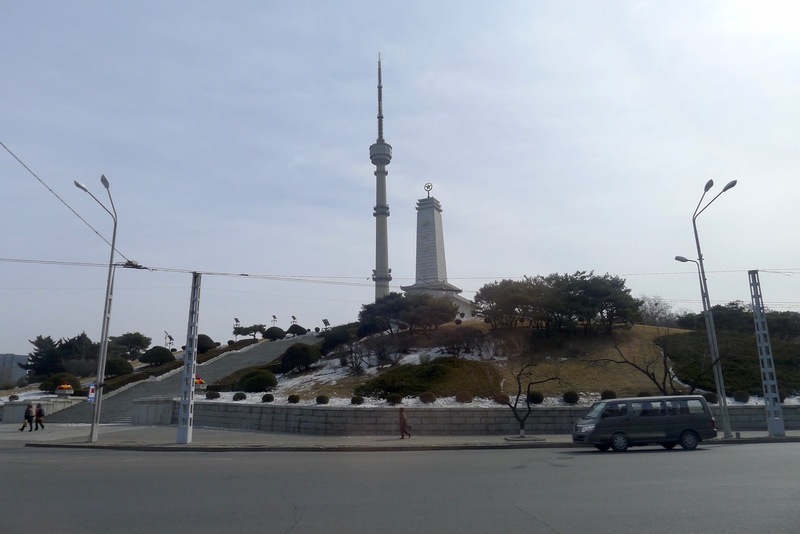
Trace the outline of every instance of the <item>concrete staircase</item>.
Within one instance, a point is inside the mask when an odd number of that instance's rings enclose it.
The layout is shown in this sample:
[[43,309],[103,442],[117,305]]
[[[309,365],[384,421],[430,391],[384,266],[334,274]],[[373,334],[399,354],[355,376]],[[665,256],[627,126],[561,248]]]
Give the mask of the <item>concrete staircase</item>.
[[[275,342],[262,342],[246,347],[239,351],[228,352],[215,359],[197,367],[197,374],[208,383],[212,383],[242,368],[266,364],[276,359],[290,346],[295,343],[317,344],[321,340],[313,334],[306,335]],[[103,398],[100,423],[105,424],[130,424],[133,401],[140,398],[163,396],[180,397],[180,383],[182,368],[170,375],[136,383],[131,387],[120,391],[116,391]],[[85,402],[48,415],[46,421],[54,423],[92,423],[94,405]]]

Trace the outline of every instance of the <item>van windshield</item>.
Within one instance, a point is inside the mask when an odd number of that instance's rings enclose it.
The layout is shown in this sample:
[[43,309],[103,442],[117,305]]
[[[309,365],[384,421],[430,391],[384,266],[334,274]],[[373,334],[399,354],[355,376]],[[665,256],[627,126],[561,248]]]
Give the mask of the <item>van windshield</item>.
[[587,419],[598,419],[600,415],[605,407],[607,403],[605,402],[599,402],[592,406],[592,407],[585,417]]

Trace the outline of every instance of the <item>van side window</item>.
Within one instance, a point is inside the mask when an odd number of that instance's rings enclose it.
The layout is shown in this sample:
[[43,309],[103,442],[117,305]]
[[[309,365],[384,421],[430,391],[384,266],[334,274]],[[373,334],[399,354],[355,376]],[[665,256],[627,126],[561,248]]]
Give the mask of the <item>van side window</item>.
[[704,414],[705,412],[703,405],[701,401],[697,399],[691,399],[687,401],[683,401],[688,405],[688,413],[695,414]]
[[647,417],[664,415],[667,413],[663,402],[659,401],[651,402],[653,401],[645,401],[641,402],[635,402],[631,403],[634,416],[642,416]]
[[627,414],[627,405],[623,403],[609,403],[606,407],[600,418],[617,417],[623,416]]

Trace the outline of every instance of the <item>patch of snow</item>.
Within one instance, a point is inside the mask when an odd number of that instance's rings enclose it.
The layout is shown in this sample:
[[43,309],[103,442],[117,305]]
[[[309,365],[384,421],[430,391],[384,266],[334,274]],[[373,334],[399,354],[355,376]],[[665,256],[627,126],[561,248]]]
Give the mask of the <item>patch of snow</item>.
[[[299,406],[316,405],[316,396],[310,396],[309,391],[319,384],[335,385],[341,380],[350,376],[350,369],[342,366],[336,358],[321,361],[311,372],[300,375],[277,375],[279,385],[271,391],[275,399],[273,404],[286,405],[289,394],[299,394],[301,398]],[[456,402],[455,397],[439,398],[431,404],[424,404],[416,397],[405,397],[401,405],[408,407],[455,408],[472,407],[495,408],[504,406],[486,398],[474,398],[472,403],[464,404]],[[369,408],[393,406],[384,400],[375,398],[365,398],[362,405],[352,405],[350,397],[331,397],[327,406],[348,406]],[[414,352],[404,355],[399,364],[417,364],[421,362],[447,356],[436,349],[428,349],[420,352]],[[9,392],[18,395],[20,401],[39,398],[54,398],[58,396],[44,393],[29,385],[24,389]],[[201,402],[232,402],[233,392],[220,392],[220,398],[212,401],[206,400],[204,391],[196,391],[195,400]],[[579,392],[580,397],[577,406],[590,406],[600,399],[600,394],[592,392]],[[559,397],[546,397],[540,407],[569,406]],[[747,403],[739,403],[728,397],[728,405],[764,405],[763,397],[751,396]],[[254,404],[261,403],[262,396],[267,392],[248,393],[245,400],[236,402]],[[800,396],[786,398],[783,405],[800,405]],[[380,371],[375,367],[365,369],[365,376],[374,376]],[[0,405],[9,402],[8,395],[0,396]],[[524,398],[520,398],[520,405],[524,407]],[[480,357],[472,356],[475,360]]]
[[[433,403],[425,404],[417,397],[408,396],[403,399],[402,406],[413,408],[503,408],[507,406],[498,404],[491,399],[475,397],[471,403],[458,403],[454,397],[438,398]],[[395,406],[382,399],[365,397],[362,405],[353,405],[350,398],[331,397],[327,406],[335,406],[340,407],[347,406],[368,408],[383,407],[391,407]],[[258,393],[247,393],[247,399],[236,402],[246,404],[261,404],[264,392]],[[599,394],[581,394],[578,406],[589,406],[599,399]],[[553,397],[547,397],[542,404],[537,406],[546,407],[569,406],[559,398]],[[234,392],[222,392],[219,399],[208,401],[201,397],[194,400],[205,402],[233,402]],[[288,394],[282,395],[274,390],[271,392],[276,399],[270,404],[281,405],[287,405]],[[302,406],[317,406],[315,397],[303,398],[301,394],[301,401],[295,405]],[[520,399],[520,406],[524,408],[524,399]]]

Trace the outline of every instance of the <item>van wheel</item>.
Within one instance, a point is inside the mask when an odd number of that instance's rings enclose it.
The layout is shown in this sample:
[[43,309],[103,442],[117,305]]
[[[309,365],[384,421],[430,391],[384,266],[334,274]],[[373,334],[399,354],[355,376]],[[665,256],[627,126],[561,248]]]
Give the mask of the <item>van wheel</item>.
[[698,445],[699,439],[696,433],[692,431],[685,431],[680,435],[679,442],[682,448],[686,450],[694,450]]
[[626,435],[622,433],[617,433],[612,436],[611,441],[611,448],[616,452],[622,452],[626,450],[629,446],[629,441]]
[[599,444],[594,446],[598,451],[605,452],[610,448],[610,444]]
[[661,443],[661,446],[666,449],[669,450],[673,449],[677,444],[677,442],[663,442],[665,443]]

